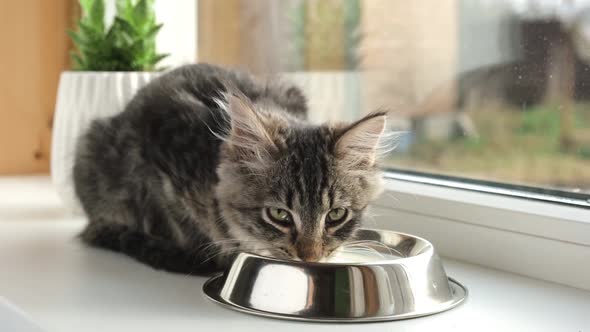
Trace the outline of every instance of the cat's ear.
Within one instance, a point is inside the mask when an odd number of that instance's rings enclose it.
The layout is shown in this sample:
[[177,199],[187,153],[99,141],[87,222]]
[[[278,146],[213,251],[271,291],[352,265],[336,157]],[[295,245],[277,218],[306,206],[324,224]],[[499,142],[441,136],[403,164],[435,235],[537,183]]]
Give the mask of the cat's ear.
[[377,157],[387,149],[386,135],[385,134],[387,116],[385,112],[374,112],[355,122],[341,129],[335,147],[336,157],[342,161],[346,166],[355,168],[364,167],[371,167],[375,164]]
[[262,160],[272,150],[276,148],[275,144],[270,135],[261,116],[256,112],[250,102],[244,97],[239,97],[234,95],[230,95],[226,97],[227,99],[226,110],[230,118],[230,131],[227,140],[230,145],[247,156],[252,155]]

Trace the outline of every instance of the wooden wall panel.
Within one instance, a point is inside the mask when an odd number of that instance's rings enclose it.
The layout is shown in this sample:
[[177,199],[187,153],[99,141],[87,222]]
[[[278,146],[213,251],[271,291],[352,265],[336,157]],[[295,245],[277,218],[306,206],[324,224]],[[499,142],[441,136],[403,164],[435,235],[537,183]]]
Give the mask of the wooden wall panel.
[[362,67],[366,72],[363,77],[363,109],[368,110],[377,109],[386,105],[401,117],[420,114],[447,113],[452,111],[455,98],[455,76],[457,72],[458,28],[458,0],[437,1],[425,0],[399,1],[381,0],[362,1],[362,15],[361,24],[363,36],[360,47]]
[[198,7],[198,61],[211,63],[228,66],[235,67],[240,65],[240,47],[241,49],[240,36],[241,23],[240,14],[240,0],[199,0]]
[[0,6],[0,174],[48,173],[49,169],[51,126],[59,77],[59,73],[68,66],[68,52],[70,45],[66,32],[74,18],[75,4],[74,0],[56,0],[48,1],[30,0],[8,1],[1,0]]

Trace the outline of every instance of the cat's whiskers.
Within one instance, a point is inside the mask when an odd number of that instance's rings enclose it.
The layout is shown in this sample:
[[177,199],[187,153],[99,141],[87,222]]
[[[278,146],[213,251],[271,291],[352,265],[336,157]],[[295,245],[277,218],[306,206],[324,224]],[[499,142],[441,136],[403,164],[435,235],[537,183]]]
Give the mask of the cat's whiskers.
[[368,246],[359,244],[355,244],[357,245],[351,245],[344,247],[343,247],[341,251],[345,253],[346,252],[352,253],[359,252],[364,252],[377,255],[381,258],[385,258],[385,256],[377,250]]
[[382,194],[386,196],[386,197],[391,199],[395,201],[395,203],[400,203],[400,199],[398,198],[390,192],[385,192]]
[[209,256],[199,264],[204,264],[212,259],[217,257],[221,255],[234,253],[241,252],[248,252],[256,254],[260,254],[262,253],[257,253],[254,251],[273,250],[273,251],[278,249],[275,247],[268,247],[258,248],[254,250],[238,250],[241,248],[237,247],[233,247],[229,248],[220,248],[217,252]]
[[368,212],[366,212],[364,217],[365,225],[368,223],[370,223],[372,226],[376,227],[377,225],[376,217],[378,217],[378,215]]
[[[389,246],[386,245],[379,241],[373,240],[358,240],[354,241],[349,241],[345,242],[340,246],[343,247],[354,245],[370,245],[378,247],[387,250],[390,255],[395,256],[403,256],[401,253],[394,249]],[[374,247],[373,249],[377,251]]]
[[238,248],[241,244],[256,243],[267,244],[262,241],[258,240],[250,240],[228,239],[221,239],[219,240],[213,241],[205,243],[198,247],[197,246],[197,250],[204,251],[215,245],[224,245],[228,244],[230,245],[234,244],[238,246]]
[[260,240],[252,240],[230,239],[222,239],[218,240],[205,243],[198,247],[197,250],[204,251],[212,247],[217,245],[219,249],[239,249],[239,248],[249,244],[256,244],[269,245],[265,242]]
[[223,248],[225,249],[220,249],[216,252],[210,255],[207,255],[208,257],[200,262],[200,264],[204,264],[209,261],[221,255],[224,255],[229,254],[235,251],[237,251],[238,248]]

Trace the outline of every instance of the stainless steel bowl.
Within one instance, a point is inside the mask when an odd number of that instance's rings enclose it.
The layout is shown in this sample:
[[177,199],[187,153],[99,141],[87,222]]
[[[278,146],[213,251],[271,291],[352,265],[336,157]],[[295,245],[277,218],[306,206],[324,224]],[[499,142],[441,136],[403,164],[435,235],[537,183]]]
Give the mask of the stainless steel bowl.
[[[355,254],[341,254],[338,258],[321,263],[310,263],[277,259],[246,253],[239,254],[229,269],[224,273],[208,280],[203,287],[205,294],[214,301],[229,308],[253,314],[284,319],[331,322],[355,322],[396,320],[433,314],[453,308],[466,299],[467,290],[455,280],[448,278],[432,244],[421,238],[403,233],[381,230],[361,229],[358,237],[363,243],[362,250]],[[377,254],[365,255],[363,251]]]

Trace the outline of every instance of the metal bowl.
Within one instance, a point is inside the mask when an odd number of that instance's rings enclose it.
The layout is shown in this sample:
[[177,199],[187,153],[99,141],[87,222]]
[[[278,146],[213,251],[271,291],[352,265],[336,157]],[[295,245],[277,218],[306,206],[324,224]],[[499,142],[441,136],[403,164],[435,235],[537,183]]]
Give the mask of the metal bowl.
[[226,272],[207,281],[203,287],[204,292],[211,300],[232,309],[252,314],[283,319],[330,322],[355,322],[395,320],[428,315],[451,309],[466,299],[467,289],[454,280],[448,278],[432,244],[422,238],[392,231],[361,229],[357,237],[363,244],[360,251],[349,253],[344,252],[325,262],[311,263],[270,258],[247,253],[240,253]]

